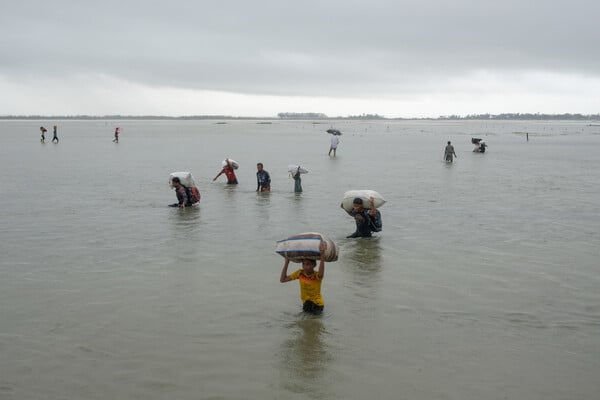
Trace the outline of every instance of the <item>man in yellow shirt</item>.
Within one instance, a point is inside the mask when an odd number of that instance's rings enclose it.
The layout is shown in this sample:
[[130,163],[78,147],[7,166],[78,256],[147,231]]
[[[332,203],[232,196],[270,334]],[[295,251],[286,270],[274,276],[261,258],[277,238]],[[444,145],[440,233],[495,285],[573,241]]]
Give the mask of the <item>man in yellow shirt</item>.
[[306,259],[302,260],[302,269],[299,269],[289,275],[288,276],[287,271],[290,260],[286,257],[281,273],[280,282],[283,283],[298,279],[300,286],[300,294],[303,305],[303,311],[311,314],[318,315],[322,313],[324,306],[324,302],[321,295],[321,283],[324,276],[325,268],[325,264],[324,260],[326,247],[326,243],[321,241],[319,248],[320,252],[319,270],[315,271],[316,261],[311,259]]

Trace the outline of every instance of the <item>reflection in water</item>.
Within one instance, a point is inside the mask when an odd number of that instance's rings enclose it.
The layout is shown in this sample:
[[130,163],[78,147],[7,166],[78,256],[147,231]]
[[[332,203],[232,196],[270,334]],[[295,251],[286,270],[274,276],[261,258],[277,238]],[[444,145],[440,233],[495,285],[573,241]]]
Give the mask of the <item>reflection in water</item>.
[[257,203],[256,201],[257,206],[262,207],[269,206],[270,204],[271,197],[270,192],[257,192]]
[[198,224],[200,223],[201,209],[199,205],[195,205],[184,209],[173,208],[169,216],[169,221],[174,231],[174,234],[178,236],[189,237],[198,233]]
[[323,375],[331,358],[324,340],[326,333],[321,317],[307,316],[302,313],[300,319],[289,325],[289,332],[294,335],[282,344],[281,361],[283,366],[280,370],[284,376],[282,377],[283,387],[290,392],[297,393],[310,394],[312,398],[325,398],[324,393],[327,389]]
[[375,237],[368,238],[362,238],[349,240],[343,244],[343,251],[342,253],[345,269],[352,274],[353,282],[355,286],[363,288],[371,288],[376,286],[375,284],[380,281],[380,273],[382,267],[380,237]]
[[225,201],[230,201],[234,199],[237,192],[237,189],[238,185],[234,184],[225,184],[224,186],[224,190],[223,190],[225,198]]

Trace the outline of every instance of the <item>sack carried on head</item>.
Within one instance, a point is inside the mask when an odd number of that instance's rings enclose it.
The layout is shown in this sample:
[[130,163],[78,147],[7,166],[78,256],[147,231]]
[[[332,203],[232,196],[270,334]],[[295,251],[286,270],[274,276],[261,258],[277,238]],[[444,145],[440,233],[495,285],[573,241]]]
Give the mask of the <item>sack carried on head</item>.
[[322,240],[326,245],[324,261],[329,262],[337,261],[339,252],[337,245],[331,240],[324,235],[316,232],[308,232],[295,235],[283,240],[277,241],[276,246],[276,252],[282,256],[288,258],[294,262],[302,262],[303,259],[320,260],[320,252],[319,248]]

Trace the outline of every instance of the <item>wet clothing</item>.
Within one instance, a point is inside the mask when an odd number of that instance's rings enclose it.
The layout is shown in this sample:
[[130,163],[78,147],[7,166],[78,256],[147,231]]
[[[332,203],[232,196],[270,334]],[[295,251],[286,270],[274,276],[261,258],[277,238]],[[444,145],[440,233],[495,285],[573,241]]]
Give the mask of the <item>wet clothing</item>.
[[364,209],[361,211],[357,211],[353,209],[348,213],[355,218],[356,226],[356,230],[353,234],[348,236],[348,238],[365,237],[371,237],[372,225],[374,217],[370,215],[368,209]]
[[300,296],[305,308],[310,306],[306,306],[306,303],[311,302],[322,309],[324,305],[324,302],[321,295],[321,286],[322,278],[319,277],[318,272],[314,271],[311,275],[306,275],[302,269],[298,269],[289,276],[290,280],[298,279],[300,286]]
[[330,150],[331,149],[336,149],[339,143],[339,137],[336,135],[332,135],[331,140]]
[[184,203],[186,207],[192,205],[190,197],[189,197],[185,186],[181,185],[180,187],[176,189],[176,194],[178,201],[178,206],[179,206],[181,207]]
[[237,184],[238,182],[233,168],[227,166],[222,169],[221,173],[225,174],[227,178],[227,184]]
[[456,156],[455,151],[453,145],[449,144],[448,144],[445,149],[445,160],[448,162],[453,162],[453,157]]
[[59,140],[57,136],[57,129],[56,125],[53,129],[53,137],[52,142],[56,141],[58,144]]
[[297,194],[298,193],[302,192],[301,179],[301,175],[299,172],[295,174],[294,173],[293,178],[295,182],[294,186],[294,190]]
[[259,171],[256,173],[257,179],[257,190],[260,190],[262,192],[270,191],[270,185],[271,181],[269,173],[263,169],[263,170]]
[[319,315],[323,313],[322,312],[324,308],[324,306],[320,306],[316,304],[309,300],[303,303],[303,311],[307,313],[315,315]]

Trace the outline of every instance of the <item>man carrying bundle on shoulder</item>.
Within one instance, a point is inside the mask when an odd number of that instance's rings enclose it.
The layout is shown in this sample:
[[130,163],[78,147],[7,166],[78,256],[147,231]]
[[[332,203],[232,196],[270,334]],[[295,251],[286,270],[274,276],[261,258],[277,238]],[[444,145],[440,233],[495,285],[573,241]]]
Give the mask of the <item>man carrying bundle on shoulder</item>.
[[192,187],[188,188],[182,184],[179,177],[173,177],[172,180],[172,185],[175,190],[178,201],[178,203],[171,204],[170,206],[173,207],[185,208],[187,206],[191,206],[196,203],[200,200],[200,196],[199,192],[196,187]]
[[375,206],[373,197],[369,197],[369,209],[364,208],[363,201],[359,196],[353,199],[353,206],[352,210],[348,211],[345,210],[342,203],[341,206],[347,213],[355,219],[356,225],[356,231],[346,238],[371,237],[371,232],[379,232],[382,228],[381,215]]

